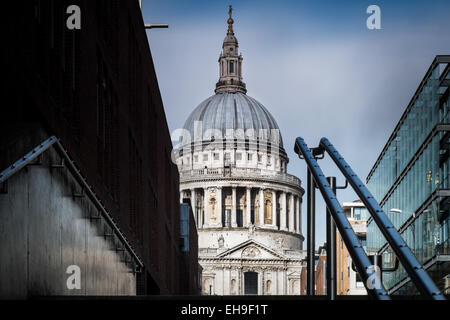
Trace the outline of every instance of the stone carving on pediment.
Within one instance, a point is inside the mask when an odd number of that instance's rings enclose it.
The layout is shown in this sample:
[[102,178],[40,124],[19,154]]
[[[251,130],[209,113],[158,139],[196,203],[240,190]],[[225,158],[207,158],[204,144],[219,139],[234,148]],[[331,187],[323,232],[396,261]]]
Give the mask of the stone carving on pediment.
[[284,239],[280,237],[276,239],[277,248],[280,249],[282,249],[284,243]]
[[249,237],[252,236],[253,236],[255,229],[255,228],[254,224],[250,223],[249,226],[248,230],[249,229],[248,233]]
[[223,235],[221,235],[218,240],[218,244],[219,248],[223,248],[224,246],[224,239]]
[[242,257],[248,258],[252,258],[260,256],[261,254],[260,250],[256,247],[254,246],[250,246],[246,248],[242,251]]

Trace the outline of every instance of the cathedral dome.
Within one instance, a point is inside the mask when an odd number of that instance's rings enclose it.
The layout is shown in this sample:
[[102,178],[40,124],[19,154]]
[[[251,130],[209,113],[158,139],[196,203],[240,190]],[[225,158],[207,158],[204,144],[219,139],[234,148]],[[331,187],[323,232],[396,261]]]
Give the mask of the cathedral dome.
[[[230,5],[227,35],[224,40],[219,58],[219,78],[213,95],[202,102],[192,111],[180,132],[180,140],[172,155],[179,169],[180,181],[180,203],[189,199],[198,235],[198,261],[202,268],[202,292],[207,295],[282,294],[300,292],[300,278],[304,256],[302,249],[301,204],[304,192],[300,179],[287,173],[288,157],[284,149],[279,127],[273,116],[260,102],[249,96],[242,75],[242,55],[238,50],[239,46],[233,30],[232,8]],[[249,282],[247,273],[251,269],[253,276],[257,283]],[[222,265],[231,265],[240,267],[227,272]],[[264,282],[259,285],[261,277]],[[246,290],[251,286],[253,291]]]
[[221,92],[210,97],[205,100],[193,111],[185,122],[184,129],[189,132],[191,137],[201,137],[201,139],[210,141],[212,136],[216,135],[220,132],[222,139],[227,139],[232,133],[236,139],[242,138],[243,133],[247,141],[252,141],[265,140],[283,148],[282,139],[279,128],[274,118],[268,110],[259,102],[255,99],[241,92]]

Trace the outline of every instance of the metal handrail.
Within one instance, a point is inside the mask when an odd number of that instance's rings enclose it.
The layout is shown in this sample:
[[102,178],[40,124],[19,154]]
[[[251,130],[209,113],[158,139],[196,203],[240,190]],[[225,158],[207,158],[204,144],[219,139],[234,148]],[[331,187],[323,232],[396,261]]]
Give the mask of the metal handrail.
[[10,166],[4,170],[0,172],[0,183],[2,183],[17,172],[29,164],[36,159],[44,152],[49,148],[55,143],[57,142],[57,138],[55,136],[51,136],[30,151],[21,158],[16,161]]
[[295,144],[295,152],[302,155],[312,175],[315,182],[323,197],[341,235],[352,259],[363,281],[369,295],[378,300],[391,300],[381,282],[379,286],[369,287],[368,284],[373,277],[368,271],[374,267],[366,254],[358,239],[341,206],[332,190],[321,169],[308,147],[302,138],[298,137]]
[[324,149],[329,155],[343,174],[366,207],[396,255],[421,294],[435,300],[446,300],[422,266],[418,261],[397,230],[364,184],[332,144],[325,137],[320,140],[320,147]]
[[119,239],[122,242],[141,268],[145,266],[142,261],[131,246],[125,236],[120,229],[111,216],[87,182],[68,154],[66,150],[59,141],[56,136],[51,136],[18,160],[14,162],[11,166],[0,172],[0,183],[3,183],[16,173],[36,159],[47,150],[54,145],[55,148],[65,161],[64,163],[68,168],[86,192],[89,197],[100,211],[103,217],[112,228]]

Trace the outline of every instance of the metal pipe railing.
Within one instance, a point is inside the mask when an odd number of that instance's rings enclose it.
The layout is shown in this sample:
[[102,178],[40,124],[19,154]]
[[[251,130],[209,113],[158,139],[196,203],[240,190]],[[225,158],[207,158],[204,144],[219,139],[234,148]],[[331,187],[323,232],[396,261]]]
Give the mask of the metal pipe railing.
[[361,277],[369,295],[374,298],[380,300],[391,300],[381,282],[378,282],[380,286],[369,286],[368,284],[373,278],[373,274],[369,274],[369,270],[373,270],[373,266],[370,260],[367,256],[338,201],[323,173],[316,161],[310,150],[302,138],[298,137],[295,144],[295,152],[303,156],[316,184],[322,195],[338,229]]
[[315,186],[313,177],[309,169],[307,175],[307,282],[306,286],[307,294],[311,296],[315,296]]
[[[337,272],[336,263],[337,259],[336,254],[336,227],[333,219],[329,210],[327,208],[326,213],[327,247],[327,261],[326,265],[327,267],[327,295],[330,300],[335,300],[337,292],[337,278],[336,276]],[[336,195],[337,186],[336,185],[336,177],[326,177],[327,180],[333,193]]]
[[136,261],[140,268],[144,268],[144,264],[129,243],[127,239],[104,206],[100,201],[95,193],[89,185],[64,148],[56,136],[51,136],[22,157],[18,160],[14,162],[11,166],[0,172],[0,183],[2,183],[31,163],[50,148],[53,146],[60,156],[65,160],[65,164],[79,184],[82,186],[83,190],[87,192],[87,196],[91,199],[106,221],[112,228],[119,239]]
[[327,138],[322,138],[319,145],[327,152],[356,192],[358,196],[364,204],[378,226],[384,236],[415,285],[421,294],[435,300],[446,300],[422,266],[418,261],[399,233],[372,195],[367,188],[336,149]]

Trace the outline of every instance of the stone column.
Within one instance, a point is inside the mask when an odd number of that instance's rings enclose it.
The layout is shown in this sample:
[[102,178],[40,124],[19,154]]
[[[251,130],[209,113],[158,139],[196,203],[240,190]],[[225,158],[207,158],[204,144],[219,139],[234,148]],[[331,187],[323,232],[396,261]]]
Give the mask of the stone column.
[[280,230],[286,231],[287,230],[286,221],[287,208],[286,207],[287,203],[286,198],[286,192],[282,192],[281,197],[281,202],[280,223]]
[[231,218],[231,226],[233,227],[237,227],[236,210],[236,187],[232,187],[232,201]]
[[179,197],[180,195],[180,204],[184,203],[183,202],[183,196],[184,190],[180,190]]
[[198,228],[198,221],[196,209],[196,196],[195,189],[191,189],[191,206],[194,218],[195,224]]
[[217,187],[217,203],[218,223],[219,227],[222,227],[222,216],[223,212],[222,207],[222,187]]
[[264,225],[264,189],[262,188],[260,188],[259,197],[259,225],[262,226]]
[[261,276],[262,280],[261,278],[262,288],[261,293],[262,295],[266,295],[267,294],[265,288],[265,267],[262,267]]
[[243,295],[242,284],[242,267],[238,267],[238,279],[237,294],[239,295]]
[[229,266],[225,266],[221,269],[223,269],[223,275],[224,273],[223,282],[223,295],[230,295],[231,276],[231,267]]
[[272,226],[275,228],[277,228],[277,202],[276,191],[274,190],[272,190]]
[[289,230],[290,232],[294,232],[295,231],[294,220],[294,216],[295,212],[294,207],[294,195],[292,194],[290,194],[289,199]]
[[297,211],[297,219],[296,232],[299,234],[301,234],[301,210],[300,197],[298,196],[296,197]]
[[246,190],[246,227],[248,227],[250,225],[251,221],[251,187],[247,187]]
[[[196,227],[201,228],[203,227],[203,211],[201,209],[201,205],[198,209],[198,213],[197,211],[198,217],[198,226]],[[199,195],[200,197],[200,194]]]
[[204,218],[203,225],[207,226],[209,225],[208,208],[208,188],[204,188]]

